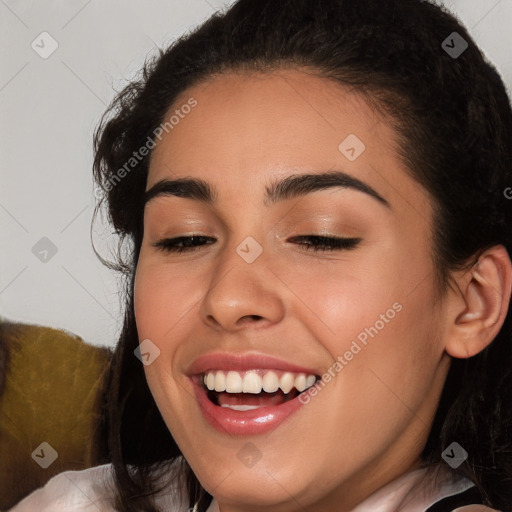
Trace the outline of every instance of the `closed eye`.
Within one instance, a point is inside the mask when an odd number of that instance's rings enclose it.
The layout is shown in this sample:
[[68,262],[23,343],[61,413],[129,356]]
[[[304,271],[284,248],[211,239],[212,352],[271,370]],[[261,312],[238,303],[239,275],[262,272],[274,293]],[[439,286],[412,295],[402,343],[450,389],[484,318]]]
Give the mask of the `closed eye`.
[[[316,252],[320,251],[324,252],[333,251],[349,250],[355,248],[363,240],[359,238],[330,237],[315,235],[304,235],[302,236],[294,237],[290,240],[301,240],[309,243],[297,242],[301,249],[306,251],[313,250]],[[194,235],[160,240],[153,245],[167,253],[173,253],[192,252],[198,250],[202,245],[214,243],[215,239],[207,236]]]
[[362,238],[357,238],[329,237],[313,235],[309,235],[305,236],[293,237],[292,240],[305,240],[313,243],[307,244],[300,244],[302,248],[306,250],[323,251],[346,250],[353,249],[361,242]]
[[169,239],[163,239],[155,243],[154,246],[160,249],[165,252],[175,252],[179,253],[184,252],[190,252],[196,250],[200,245],[204,245],[203,241],[208,241],[209,244],[214,243],[210,241],[214,238],[203,236],[191,236],[189,237],[180,237]]

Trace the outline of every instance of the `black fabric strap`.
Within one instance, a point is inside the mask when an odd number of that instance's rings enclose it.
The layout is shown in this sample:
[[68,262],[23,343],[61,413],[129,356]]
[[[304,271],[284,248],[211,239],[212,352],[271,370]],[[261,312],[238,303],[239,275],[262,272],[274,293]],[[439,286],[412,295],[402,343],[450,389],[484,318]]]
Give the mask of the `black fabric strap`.
[[480,492],[475,485],[465,491],[442,499],[429,507],[425,512],[450,512],[459,507],[476,504],[484,505],[484,501]]

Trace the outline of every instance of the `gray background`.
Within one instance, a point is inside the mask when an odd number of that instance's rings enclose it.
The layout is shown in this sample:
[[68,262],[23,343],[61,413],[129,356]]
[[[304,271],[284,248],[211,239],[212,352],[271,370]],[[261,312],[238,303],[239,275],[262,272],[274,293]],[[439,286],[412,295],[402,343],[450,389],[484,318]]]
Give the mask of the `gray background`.
[[[113,345],[122,325],[122,314],[119,277],[102,265],[92,250],[90,228],[95,200],[92,177],[92,134],[102,114],[115,93],[139,70],[148,54],[154,54],[157,46],[165,46],[176,37],[205,20],[216,10],[231,5],[234,1],[208,0],[61,0],[0,0],[0,168],[2,177],[0,191],[0,316],[11,320],[62,328],[77,334],[90,343],[101,345]],[[497,67],[511,92],[512,88],[512,0],[451,0],[443,3],[461,19],[487,56]],[[103,256],[109,257],[109,248],[115,247],[109,228],[97,221],[94,231],[95,245]],[[47,32],[58,44],[57,50],[44,60],[31,45],[43,54],[51,48],[51,40],[41,32]],[[57,250],[54,255],[47,241],[40,241],[45,236]]]

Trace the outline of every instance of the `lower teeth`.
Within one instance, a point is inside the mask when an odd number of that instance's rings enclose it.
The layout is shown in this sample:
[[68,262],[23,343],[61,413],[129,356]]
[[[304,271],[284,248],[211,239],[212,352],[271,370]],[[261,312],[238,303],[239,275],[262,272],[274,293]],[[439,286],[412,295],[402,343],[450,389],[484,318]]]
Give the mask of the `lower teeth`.
[[[289,401],[295,398],[300,394],[297,390],[293,390],[289,393],[285,394],[280,390],[273,393],[269,393],[263,392],[259,395],[238,393],[230,396],[228,403],[220,403],[223,402],[227,402],[225,400],[219,401],[220,395],[224,394],[225,392],[220,393],[218,392],[206,390],[207,396],[212,403],[218,406],[230,408],[230,409],[240,411],[246,411],[272,405],[280,405]],[[238,398],[238,404],[236,398]]]
[[240,411],[246,411],[260,408],[260,406],[240,405],[232,405],[224,404],[220,407],[224,407],[229,408],[233,410]]

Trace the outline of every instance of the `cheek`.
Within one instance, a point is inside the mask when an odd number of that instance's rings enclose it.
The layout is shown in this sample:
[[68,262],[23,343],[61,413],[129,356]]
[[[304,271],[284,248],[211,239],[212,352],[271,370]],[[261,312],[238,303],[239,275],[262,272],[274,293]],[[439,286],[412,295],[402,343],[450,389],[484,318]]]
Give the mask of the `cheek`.
[[194,281],[190,272],[181,269],[175,265],[171,267],[161,263],[153,263],[150,258],[145,258],[142,250],[136,272],[134,284],[134,311],[139,341],[150,339],[158,348],[161,354],[151,364],[144,367],[145,373],[152,392],[158,394],[160,389],[174,386],[172,376],[178,375],[177,362],[179,353],[188,345],[182,341],[190,338],[191,323],[198,321],[192,317],[197,314],[197,307],[204,290],[198,281]]
[[180,327],[179,318],[184,315],[185,307],[183,293],[176,279],[170,279],[169,273],[160,266],[148,264],[141,256],[136,272],[134,286],[134,309],[139,341],[149,339],[159,348],[159,356],[150,364],[144,366],[145,376],[152,395],[167,424],[168,428],[180,432],[180,422],[173,424],[172,419],[177,416],[170,411],[183,409],[178,400],[180,388],[173,377],[174,373],[173,363],[176,352],[179,348],[178,340],[180,336]]
[[[295,302],[297,310],[291,315],[302,319],[314,339],[318,340],[331,357],[334,364],[337,360],[340,364],[330,370],[336,374],[342,372],[344,376],[335,386],[343,385],[346,395],[363,397],[365,389],[372,389],[375,393],[379,387],[386,395],[386,383],[400,395],[408,396],[412,403],[416,402],[427,389],[443,351],[442,339],[438,330],[438,309],[435,304],[436,298],[432,275],[433,270],[427,248],[423,251],[407,249],[396,244],[394,248],[380,253],[378,259],[369,259],[349,268],[340,267],[338,272],[317,271],[307,278],[295,281],[294,294],[304,300]],[[372,399],[368,398],[368,403],[374,403]]]
[[[427,309],[433,298],[429,285],[411,293],[418,284],[414,278],[421,273],[414,263],[405,264],[399,256],[390,254],[376,261],[364,261],[355,265],[309,268],[295,274],[288,270],[281,273],[284,282],[292,283],[293,293],[299,300],[293,301],[292,317],[299,318],[308,326],[315,338],[334,350],[344,349],[344,344],[360,336],[363,342],[368,330],[382,332],[391,330],[389,326],[407,323],[404,317],[428,315]],[[427,262],[422,262],[422,266],[428,267]],[[400,313],[405,307],[407,314]],[[413,318],[410,327],[415,327]]]
[[[425,400],[429,400],[432,386],[443,351],[442,340],[437,325],[437,311],[434,305],[435,293],[429,283],[410,293],[406,286],[401,290],[395,289],[390,295],[374,290],[375,296],[369,295],[367,301],[357,303],[351,313],[349,305],[345,309],[346,317],[338,322],[339,340],[330,344],[330,351],[334,359],[341,363],[339,376],[334,383],[341,401],[337,414],[344,415],[349,409],[357,420],[352,426],[364,424],[369,421],[381,425],[382,435],[397,436],[399,431],[410,419],[410,412],[419,410]],[[423,423],[413,420],[420,428]]]
[[137,268],[134,285],[134,308],[139,339],[150,338],[160,339],[168,334],[173,326],[184,313],[192,307],[192,301],[186,298],[193,295],[194,286],[190,277],[180,275],[175,269],[171,270],[164,265],[154,265],[146,263],[142,257]]
[[144,365],[144,371],[151,391],[157,402],[162,387],[169,386],[167,379],[172,368],[168,363],[173,361],[176,347],[172,340],[177,339],[172,331],[183,306],[183,300],[179,301],[177,297],[182,297],[176,288],[176,282],[170,283],[166,281],[166,277],[158,267],[145,264],[144,260],[140,258],[135,277],[134,288],[134,310],[139,342],[148,339],[158,348],[158,357],[149,365]]

